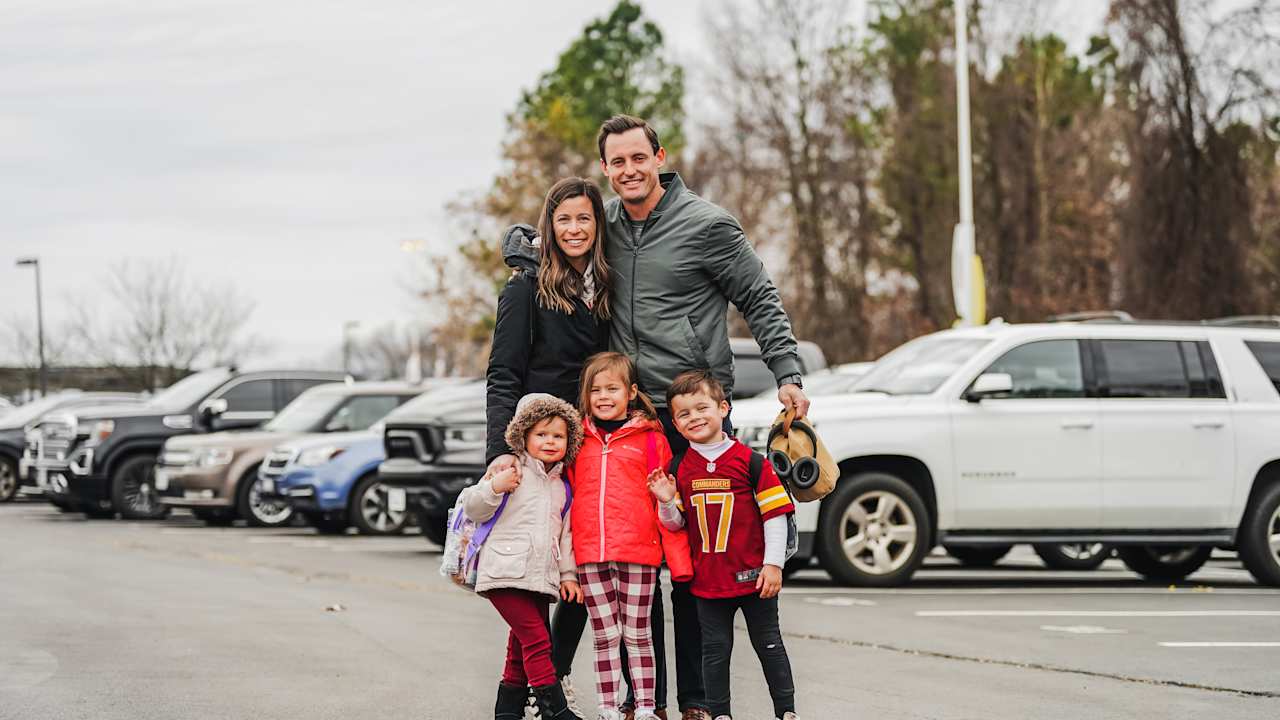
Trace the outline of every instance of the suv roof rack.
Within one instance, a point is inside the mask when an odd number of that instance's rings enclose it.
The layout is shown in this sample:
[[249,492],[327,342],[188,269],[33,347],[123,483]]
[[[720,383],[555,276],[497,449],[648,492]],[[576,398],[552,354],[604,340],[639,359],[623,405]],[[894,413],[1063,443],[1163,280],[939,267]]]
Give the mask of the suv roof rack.
[[1280,328],[1280,316],[1274,315],[1250,315],[1246,316],[1234,316],[1210,319],[1202,322],[1206,325],[1215,326],[1240,327]]
[[1048,322],[1133,322],[1134,318],[1127,312],[1116,310],[1090,311],[1069,313],[1054,315],[1048,318]]

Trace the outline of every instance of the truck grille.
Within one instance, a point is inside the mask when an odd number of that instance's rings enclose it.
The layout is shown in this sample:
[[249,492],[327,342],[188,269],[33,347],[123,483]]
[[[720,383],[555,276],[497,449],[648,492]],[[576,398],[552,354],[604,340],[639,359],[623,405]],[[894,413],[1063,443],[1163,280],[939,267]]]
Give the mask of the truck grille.
[[75,439],[76,427],[73,418],[63,416],[44,419],[30,429],[26,436],[27,450],[37,463],[45,461],[64,462]]
[[266,477],[277,477],[282,475],[287,465],[291,462],[294,457],[294,451],[288,450],[273,450],[266,457],[261,465],[259,475]]

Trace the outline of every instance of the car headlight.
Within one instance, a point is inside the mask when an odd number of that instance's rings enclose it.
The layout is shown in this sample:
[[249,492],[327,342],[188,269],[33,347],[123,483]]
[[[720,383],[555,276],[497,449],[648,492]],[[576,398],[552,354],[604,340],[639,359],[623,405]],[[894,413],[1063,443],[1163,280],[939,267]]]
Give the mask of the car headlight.
[[324,446],[303,451],[297,460],[297,464],[306,467],[315,467],[329,462],[344,452],[347,448],[336,446]]
[[483,426],[462,426],[460,427],[445,427],[443,434],[446,451],[455,451],[483,447],[487,439],[487,429]]
[[197,458],[195,464],[199,467],[214,467],[227,465],[232,461],[234,453],[230,449],[222,448],[214,448],[203,451]]
[[113,420],[99,420],[92,425],[86,442],[86,446],[95,446],[100,444],[108,438],[114,431],[115,424]]

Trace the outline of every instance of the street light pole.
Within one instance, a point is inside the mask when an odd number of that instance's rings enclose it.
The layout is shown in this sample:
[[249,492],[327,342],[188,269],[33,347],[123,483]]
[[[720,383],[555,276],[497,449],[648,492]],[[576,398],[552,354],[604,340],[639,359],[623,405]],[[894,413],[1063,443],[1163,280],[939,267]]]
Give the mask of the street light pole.
[[47,396],[47,368],[45,359],[43,339],[43,319],[41,277],[39,259],[35,257],[17,259],[16,266],[33,266],[35,270],[36,280],[37,310],[38,338],[38,349],[40,366],[39,373],[40,392],[42,397]]
[[985,291],[980,259],[976,256],[972,190],[972,160],[970,126],[969,69],[969,56],[967,44],[967,22],[969,7],[969,0],[955,0],[955,61],[957,109],[959,202],[959,221],[953,233],[952,262],[953,294],[959,325],[973,325],[985,321]]

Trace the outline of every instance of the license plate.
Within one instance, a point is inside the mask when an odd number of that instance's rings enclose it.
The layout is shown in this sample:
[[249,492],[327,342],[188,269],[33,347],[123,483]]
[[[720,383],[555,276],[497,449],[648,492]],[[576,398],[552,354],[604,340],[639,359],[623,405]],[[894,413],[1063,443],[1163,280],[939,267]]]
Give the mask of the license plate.
[[406,493],[404,489],[398,488],[388,488],[388,509],[393,512],[403,512],[406,508]]
[[154,475],[154,486],[157,491],[165,491],[169,488],[170,480],[168,473],[164,469],[156,468]]
[[260,478],[260,492],[267,493],[275,493],[275,484],[273,478]]

